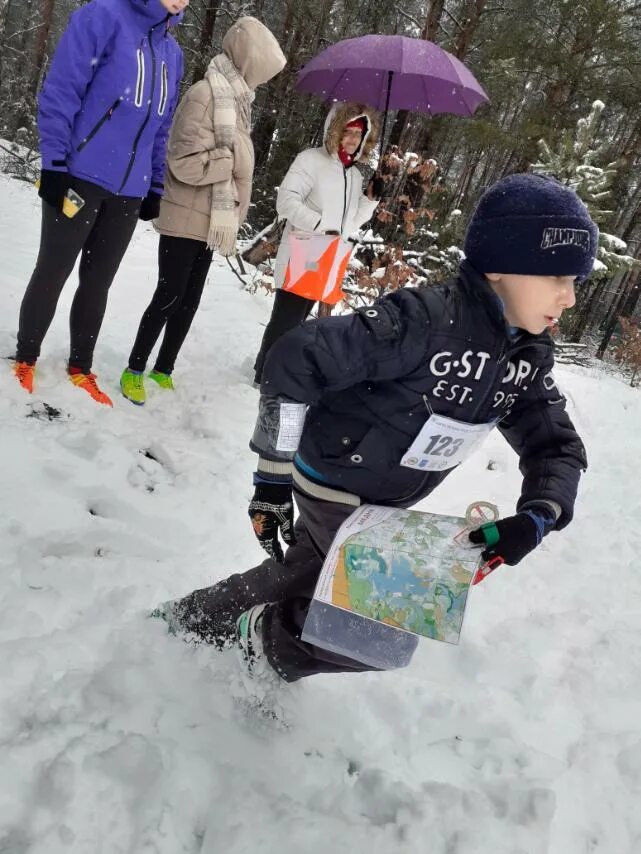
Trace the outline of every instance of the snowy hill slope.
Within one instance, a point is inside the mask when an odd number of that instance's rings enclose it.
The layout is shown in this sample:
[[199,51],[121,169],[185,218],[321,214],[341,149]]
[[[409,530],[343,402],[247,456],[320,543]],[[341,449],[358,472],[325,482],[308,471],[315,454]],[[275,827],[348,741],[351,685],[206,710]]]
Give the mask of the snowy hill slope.
[[[114,398],[114,410],[100,408],[64,379],[68,314],[73,288],[68,286],[45,344],[33,400],[21,392],[5,363],[0,363],[0,542],[0,853],[7,854],[243,854],[247,852],[428,852],[435,854],[632,854],[641,851],[641,576],[640,393],[595,372],[564,369],[557,372],[587,446],[591,468],[582,485],[576,520],[563,535],[552,535],[524,566],[501,569],[473,591],[459,647],[424,641],[406,672],[312,678],[284,691],[290,729],[279,731],[247,715],[234,654],[189,647],[169,637],[146,614],[154,605],[259,562],[262,556],[246,518],[254,459],[247,447],[257,399],[245,376],[270,308],[270,298],[243,293],[221,260],[212,270],[201,308],[176,370],[176,395],[155,393],[143,409],[129,405],[116,390],[143,309],[154,287],[157,237],[141,223],[112,290],[94,366],[103,386]],[[2,256],[0,354],[12,353],[20,299],[37,252],[39,209],[33,189],[0,177]],[[498,433],[422,507],[460,514],[473,499],[489,499],[510,513],[521,484],[515,457]],[[61,414],[47,421],[44,402]]]

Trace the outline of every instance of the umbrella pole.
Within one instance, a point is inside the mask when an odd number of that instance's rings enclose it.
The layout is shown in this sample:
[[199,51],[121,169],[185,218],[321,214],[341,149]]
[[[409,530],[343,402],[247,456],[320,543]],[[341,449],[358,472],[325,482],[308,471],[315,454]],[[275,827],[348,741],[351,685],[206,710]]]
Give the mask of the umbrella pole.
[[387,77],[387,87],[386,100],[383,118],[381,137],[380,141],[379,164],[379,170],[380,168],[380,161],[382,161],[385,136],[388,116],[392,82],[394,72],[390,70]]

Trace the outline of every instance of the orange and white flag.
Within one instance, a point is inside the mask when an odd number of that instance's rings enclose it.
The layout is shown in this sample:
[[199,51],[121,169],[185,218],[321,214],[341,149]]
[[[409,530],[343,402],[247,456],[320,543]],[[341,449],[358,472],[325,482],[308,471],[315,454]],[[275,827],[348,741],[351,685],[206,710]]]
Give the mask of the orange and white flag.
[[308,299],[334,305],[344,296],[342,289],[342,283],[354,244],[344,241],[338,236],[294,231],[289,234],[290,257],[283,285],[283,289]]

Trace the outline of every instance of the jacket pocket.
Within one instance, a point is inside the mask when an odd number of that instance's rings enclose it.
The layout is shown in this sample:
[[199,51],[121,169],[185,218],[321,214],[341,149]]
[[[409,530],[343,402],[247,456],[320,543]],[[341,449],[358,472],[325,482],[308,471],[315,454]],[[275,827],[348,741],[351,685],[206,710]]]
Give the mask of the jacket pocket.
[[83,138],[77,148],[78,152],[82,151],[87,144],[93,139],[105,123],[106,121],[110,120],[114,112],[119,107],[121,100],[119,97],[109,108],[87,135]]
[[137,50],[137,75],[134,104],[138,109],[142,106],[144,94],[145,74],[145,61],[143,49],[139,48]]
[[379,427],[373,425],[357,443],[352,442],[348,435],[341,438],[343,454],[336,461],[339,465],[353,469],[363,469],[381,475],[389,475],[397,465],[392,448],[390,446],[389,436]]
[[168,72],[166,63],[163,61],[161,65],[160,88],[160,97],[158,111],[158,116],[163,116],[165,111],[168,97]]
[[341,461],[341,465],[349,466],[351,468],[363,468],[381,475],[387,475],[398,465],[393,458],[393,453],[389,441],[389,436],[379,427],[371,427],[363,437],[356,447],[352,448],[346,453]]

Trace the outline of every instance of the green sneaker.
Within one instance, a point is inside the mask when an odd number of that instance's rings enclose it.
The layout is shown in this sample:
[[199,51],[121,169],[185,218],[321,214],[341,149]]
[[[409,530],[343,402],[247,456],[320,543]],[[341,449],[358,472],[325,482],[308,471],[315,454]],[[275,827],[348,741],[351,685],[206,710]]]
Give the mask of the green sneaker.
[[261,631],[261,623],[265,604],[254,606],[240,615],[236,622],[236,641],[241,660],[250,676],[264,679],[267,673],[274,677],[275,673],[268,664],[264,656]]
[[169,390],[174,390],[173,380],[170,374],[168,374],[154,370],[148,374],[148,377],[157,383],[162,389]]
[[120,381],[120,386],[123,396],[136,405],[143,406],[146,400],[146,395],[144,385],[144,380],[142,372],[133,371],[127,368],[123,371]]

